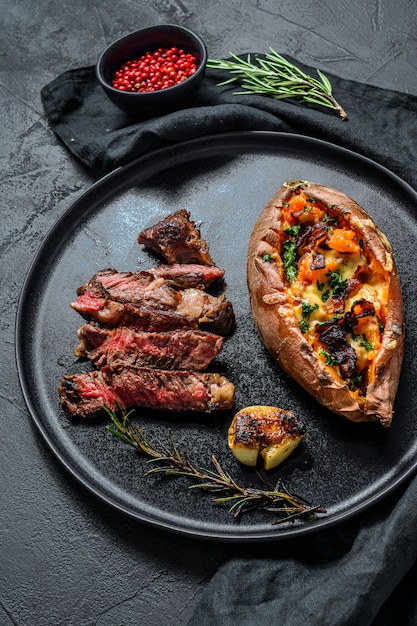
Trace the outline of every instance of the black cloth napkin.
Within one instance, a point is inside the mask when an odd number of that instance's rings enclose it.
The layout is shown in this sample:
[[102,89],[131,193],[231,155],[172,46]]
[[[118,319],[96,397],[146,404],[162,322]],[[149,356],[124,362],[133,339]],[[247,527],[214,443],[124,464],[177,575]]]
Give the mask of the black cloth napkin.
[[[381,626],[417,624],[417,596],[413,579],[417,572],[417,477],[366,512],[333,528],[292,540],[246,546],[228,547],[230,558],[220,566],[204,593],[189,626],[261,626],[275,624],[286,626],[362,626],[370,624]],[[153,119],[132,119],[117,109],[107,98],[96,81],[93,66],[67,71],[42,89],[42,102],[51,127],[72,153],[86,165],[98,172],[107,172],[157,148],[211,134],[238,131],[266,130],[303,134],[329,141],[369,157],[391,170],[417,190],[417,97],[365,85],[328,74],[336,98],[348,113],[348,120],[344,121],[332,110],[252,95],[235,95],[236,85],[218,87],[217,83],[225,77],[224,73],[208,69],[200,91],[181,109]],[[314,75],[315,69],[302,66],[309,73]]]
[[280,624],[287,626],[414,626],[417,622],[417,477],[410,484],[361,516],[330,529],[295,540],[235,548],[232,555],[218,570],[208,585],[188,626],[272,626]]
[[[417,98],[403,94],[364,85],[328,74],[333,86],[334,95],[348,114],[348,121],[343,121],[334,110],[300,104],[294,100],[279,101],[269,97],[253,95],[235,95],[239,85],[217,86],[220,80],[231,76],[209,68],[198,92],[186,102],[186,107],[163,116],[142,120],[135,120],[119,110],[107,97],[95,78],[94,67],[86,67],[67,71],[42,89],[41,95],[44,108],[51,127],[73,154],[85,164],[98,172],[107,172],[157,148],[211,134],[223,132],[259,130],[290,132],[312,136],[340,145],[367,156],[386,166],[412,184],[415,177],[417,122]],[[311,75],[315,76],[315,70],[293,61]]]

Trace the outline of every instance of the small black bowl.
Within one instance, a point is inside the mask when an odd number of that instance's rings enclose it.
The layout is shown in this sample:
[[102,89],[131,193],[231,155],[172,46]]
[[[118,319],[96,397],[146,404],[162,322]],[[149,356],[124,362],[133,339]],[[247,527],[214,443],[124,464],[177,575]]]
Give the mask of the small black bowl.
[[[207,59],[207,51],[204,43],[199,36],[187,28],[176,25],[155,25],[131,33],[117,40],[104,50],[100,56],[96,65],[96,76],[99,83],[112,102],[120,109],[132,116],[138,117],[143,116],[156,115],[179,108],[180,103],[185,101],[188,97],[198,89],[204,77]],[[169,48],[174,46],[182,49],[187,53],[193,54],[196,58],[198,68],[195,73],[184,81],[168,88],[150,92],[132,92],[122,91],[112,87],[113,76],[124,62],[137,58],[146,52],[152,52],[160,48]]]

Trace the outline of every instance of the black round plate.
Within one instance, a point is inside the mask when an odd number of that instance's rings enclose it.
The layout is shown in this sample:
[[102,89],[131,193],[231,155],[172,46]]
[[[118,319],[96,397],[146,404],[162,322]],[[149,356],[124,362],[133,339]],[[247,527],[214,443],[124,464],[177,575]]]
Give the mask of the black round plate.
[[[16,337],[18,373],[30,414],[51,449],[71,474],[98,497],[137,520],[180,533],[219,540],[251,541],[291,537],[327,527],[362,511],[391,492],[417,468],[416,394],[412,392],[417,370],[410,347],[417,343],[416,306],[417,282],[411,274],[410,251],[415,249],[417,234],[416,216],[417,193],[397,176],[368,159],[331,144],[298,135],[256,132],[213,136],[162,149],[117,170],[97,182],[66,211],[46,237],[30,269],[19,303]],[[237,320],[236,332],[227,340],[215,366],[236,384],[236,410],[252,404],[270,404],[293,410],[307,425],[305,440],[293,455],[267,477],[272,485],[281,478],[288,489],[328,509],[313,522],[273,524],[273,514],[261,511],[235,519],[223,504],[213,504],[209,494],[188,488],[187,479],[145,475],[147,460],[106,430],[107,420],[92,424],[71,421],[59,406],[57,388],[63,375],[89,368],[73,356],[82,319],[69,306],[78,288],[98,270],[109,267],[133,271],[149,268],[159,262],[137,244],[138,232],[181,207],[189,210],[209,245],[213,260],[226,271],[228,297],[233,303]],[[326,411],[282,372],[269,357],[257,333],[250,313],[245,274],[246,250],[252,227],[260,211],[285,180],[309,180],[338,188],[364,206],[393,245],[403,288],[407,333],[406,349],[392,427],[386,430],[375,424],[352,424]],[[148,436],[168,442],[170,427],[179,450],[186,451],[196,466],[211,468],[211,454],[242,484],[260,486],[254,470],[240,466],[227,449],[227,431],[233,412],[204,416],[174,415],[138,410],[136,419]]]

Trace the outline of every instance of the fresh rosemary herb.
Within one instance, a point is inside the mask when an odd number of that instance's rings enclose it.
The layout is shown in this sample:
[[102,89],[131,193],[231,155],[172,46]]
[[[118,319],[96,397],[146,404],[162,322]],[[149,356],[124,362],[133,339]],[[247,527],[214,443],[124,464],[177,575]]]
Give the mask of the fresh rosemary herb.
[[269,53],[265,54],[265,58],[256,57],[253,63],[249,54],[246,60],[232,53],[229,53],[232,60],[223,60],[209,59],[206,67],[218,70],[225,70],[232,74],[231,78],[219,83],[219,86],[225,85],[239,80],[243,91],[234,92],[237,94],[254,94],[267,95],[276,99],[295,98],[300,102],[313,104],[330,108],[337,111],[342,120],[347,120],[347,113],[333,96],[332,86],[327,76],[317,68],[318,79],[311,77],[271,48]]
[[152,443],[145,435],[142,429],[138,426],[134,427],[131,422],[130,417],[133,411],[127,412],[121,408],[118,412],[104,408],[114,424],[106,426],[107,430],[149,458],[148,462],[154,465],[145,475],[161,473],[167,476],[182,476],[191,480],[190,489],[199,489],[215,495],[213,502],[217,504],[228,504],[230,513],[236,518],[242,514],[252,510],[259,509],[278,514],[279,518],[274,520],[275,525],[290,520],[303,518],[312,519],[317,512],[326,513],[325,509],[310,503],[302,497],[290,494],[282,484],[278,483],[275,488],[271,488],[259,473],[258,476],[267,489],[246,488],[239,485],[222,467],[214,455],[210,458],[215,470],[197,468],[185,453],[181,454],[175,443],[171,432],[169,430],[169,446],[160,442]]

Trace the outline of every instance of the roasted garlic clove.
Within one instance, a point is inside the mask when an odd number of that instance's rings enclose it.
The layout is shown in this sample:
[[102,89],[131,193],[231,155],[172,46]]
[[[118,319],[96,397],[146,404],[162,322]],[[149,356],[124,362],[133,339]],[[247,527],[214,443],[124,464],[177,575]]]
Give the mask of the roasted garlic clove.
[[228,431],[228,445],[237,460],[246,465],[253,466],[257,464],[259,453],[262,457],[265,471],[271,469],[282,463],[293,451],[304,437],[304,428],[292,411],[270,406],[257,405],[244,408],[235,415]]

